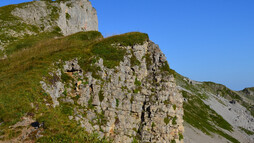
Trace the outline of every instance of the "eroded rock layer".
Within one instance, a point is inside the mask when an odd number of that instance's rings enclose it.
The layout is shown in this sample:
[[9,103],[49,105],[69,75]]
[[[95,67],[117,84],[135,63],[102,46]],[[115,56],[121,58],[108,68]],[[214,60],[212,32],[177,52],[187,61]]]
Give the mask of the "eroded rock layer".
[[[109,137],[115,142],[131,142],[137,140],[144,142],[169,142],[174,141],[179,142],[183,142],[182,137],[183,130],[182,118],[183,114],[182,101],[182,96],[177,89],[174,77],[169,72],[169,68],[165,56],[160,50],[158,46],[150,41],[148,41],[141,45],[123,47],[119,45],[114,45],[118,48],[127,50],[123,60],[120,65],[112,69],[105,67],[103,59],[99,57],[93,57],[96,59],[94,63],[91,63],[95,71],[85,73],[79,64],[79,59],[74,59],[70,61],[60,61],[55,64],[51,74],[53,82],[49,83],[45,81],[41,81],[42,88],[52,97],[54,108],[64,103],[68,103],[75,107],[73,113],[69,118],[81,124],[88,133],[98,132],[101,137]],[[65,73],[72,80],[64,81],[60,79]]]

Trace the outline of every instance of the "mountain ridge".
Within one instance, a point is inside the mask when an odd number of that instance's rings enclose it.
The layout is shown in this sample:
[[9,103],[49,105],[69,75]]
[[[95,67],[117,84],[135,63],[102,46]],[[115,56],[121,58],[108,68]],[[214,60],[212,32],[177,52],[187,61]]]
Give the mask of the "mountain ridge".
[[[200,82],[192,80],[179,74],[171,69],[171,72],[175,77],[178,88],[182,92],[184,99],[184,117],[186,133],[184,134],[185,138],[185,142],[189,143],[193,142],[200,143],[206,139],[204,138],[210,139],[206,142],[225,142],[225,139],[232,142],[244,142],[249,143],[253,142],[254,138],[254,134],[253,129],[254,125],[253,110],[253,101],[246,100],[245,95],[244,95],[237,91],[234,91],[221,84],[219,84],[212,82]],[[215,136],[215,138],[208,137],[210,136]],[[199,136],[198,132],[203,135]],[[196,134],[191,132],[196,132]],[[222,136],[224,139],[221,139]]]

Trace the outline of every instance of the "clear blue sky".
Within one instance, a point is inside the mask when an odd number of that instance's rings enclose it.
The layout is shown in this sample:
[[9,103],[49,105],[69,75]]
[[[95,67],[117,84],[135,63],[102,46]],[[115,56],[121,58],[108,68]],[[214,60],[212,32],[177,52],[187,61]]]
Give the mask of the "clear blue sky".
[[[254,86],[254,0],[155,0],[91,0],[92,4],[97,10],[99,21],[99,30],[104,36],[108,36],[133,31],[138,31],[148,33],[151,40],[158,44],[163,52],[165,53],[171,67],[181,74],[194,80],[203,81],[211,81],[223,84],[235,90],[239,90],[248,87]],[[12,3],[19,3],[29,0],[0,0],[0,6]]]

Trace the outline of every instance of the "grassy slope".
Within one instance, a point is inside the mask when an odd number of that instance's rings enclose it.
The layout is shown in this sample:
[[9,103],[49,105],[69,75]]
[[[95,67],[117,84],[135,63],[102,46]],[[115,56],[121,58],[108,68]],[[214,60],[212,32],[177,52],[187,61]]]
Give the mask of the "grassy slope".
[[[27,5],[32,5],[33,2],[28,2],[14,5],[10,5],[2,7],[0,7],[0,42],[6,46],[7,44],[7,48],[5,46],[6,52],[0,51],[0,57],[2,57],[4,53],[8,55],[18,50],[33,46],[37,42],[41,40],[39,39],[49,39],[56,36],[59,36],[58,32],[59,32],[60,28],[54,26],[55,20],[57,20],[59,16],[58,11],[59,13],[59,9],[51,4],[51,3],[55,3],[61,1],[59,0],[53,2],[50,0],[46,0],[47,8],[52,11],[51,12],[47,17],[44,17],[49,21],[50,21],[52,28],[51,33],[50,31],[44,32],[44,27],[43,26],[27,24],[20,18],[12,15],[11,13],[14,9],[19,8],[25,7]],[[24,35],[14,36],[10,35],[10,31],[12,31],[15,33],[24,33]],[[26,31],[31,31],[28,33],[34,33],[32,34],[36,35],[42,32],[46,33],[39,35],[42,37],[28,35]],[[13,43],[10,45],[8,43]],[[29,40],[30,42],[27,41]]]
[[[175,76],[177,84],[178,85],[192,92],[193,94],[189,93],[185,91],[182,91],[183,95],[183,97],[187,99],[188,101],[189,102],[184,102],[184,121],[185,121],[194,127],[195,127],[208,135],[211,135],[211,133],[215,133],[224,137],[230,141],[234,143],[240,143],[236,139],[222,131],[220,128],[230,131],[234,131],[233,130],[232,126],[212,109],[201,100],[204,99],[208,98],[208,95],[204,94],[205,91],[208,91],[217,94],[213,87],[218,85],[210,82],[194,86],[188,83],[187,81],[183,80],[184,77],[177,73],[173,70],[171,70],[171,73]],[[234,97],[235,95],[229,94]],[[226,92],[228,90],[225,90],[225,94]]]
[[[122,60],[125,53],[123,49],[119,49],[111,44],[118,43],[124,46],[130,46],[136,44],[142,44],[143,42],[149,40],[147,34],[137,33],[129,33],[104,39],[99,32],[81,32],[70,36],[54,39],[49,39],[38,41],[33,45],[24,50],[19,50],[15,52],[7,59],[0,62],[0,122],[3,122],[0,129],[4,130],[7,134],[11,132],[8,129],[9,126],[14,124],[28,113],[33,113],[38,120],[44,120],[47,124],[46,135],[51,135],[41,139],[41,142],[45,142],[62,138],[68,142],[69,142],[71,138],[75,138],[74,140],[79,141],[88,138],[83,129],[77,128],[77,124],[70,121],[69,120],[60,107],[54,109],[46,107],[43,98],[50,99],[48,95],[44,93],[39,82],[41,81],[43,76],[48,76],[49,68],[52,64],[60,59],[64,61],[72,59],[76,57],[80,59],[79,64],[84,68],[84,71],[89,71],[93,68],[88,68],[92,57],[97,56],[102,57],[105,61],[105,66],[113,68],[115,66]],[[39,110],[34,110],[29,103],[33,103]],[[117,58],[109,56],[111,54],[116,55],[118,54]],[[24,40],[24,44],[31,41]],[[43,116],[39,115],[44,112]],[[41,36],[39,34],[37,38]]]

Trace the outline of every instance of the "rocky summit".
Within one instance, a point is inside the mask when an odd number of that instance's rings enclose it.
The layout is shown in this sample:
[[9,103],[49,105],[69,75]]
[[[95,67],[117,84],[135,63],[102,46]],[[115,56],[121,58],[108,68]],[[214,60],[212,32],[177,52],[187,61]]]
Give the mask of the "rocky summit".
[[104,38],[98,30],[98,23],[96,11],[88,0],[43,0],[0,7],[0,142],[7,143],[27,143],[36,142],[40,143],[59,142],[74,143],[78,142],[93,143],[146,143],[150,142],[157,143],[225,143],[229,142],[236,143],[254,143],[254,104],[253,99],[254,92],[253,88],[247,88],[241,91],[233,91],[223,85],[211,82],[200,82],[192,80],[179,74],[170,68],[165,56],[157,45],[150,40],[146,33],[134,32]]

